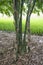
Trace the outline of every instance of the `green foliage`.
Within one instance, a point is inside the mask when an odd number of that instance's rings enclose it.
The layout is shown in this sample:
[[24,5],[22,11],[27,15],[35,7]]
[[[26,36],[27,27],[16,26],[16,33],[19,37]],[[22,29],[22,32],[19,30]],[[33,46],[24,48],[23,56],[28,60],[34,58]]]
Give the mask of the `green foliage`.
[[[7,14],[7,15],[11,15],[12,12],[12,15],[14,11],[13,10],[13,0],[0,0],[0,13]],[[38,15],[41,10],[43,13],[43,0],[36,0],[36,4],[33,11],[35,14],[37,11]],[[28,2],[28,0],[23,0],[26,5]],[[24,11],[25,11],[27,7],[28,6],[25,7],[24,5],[23,10]]]
[[13,14],[13,0],[0,0],[0,13],[6,14],[7,15],[11,15],[12,12]]
[[40,10],[43,14],[43,0],[36,0],[36,2],[33,12],[36,13],[37,12],[39,16],[39,14]]

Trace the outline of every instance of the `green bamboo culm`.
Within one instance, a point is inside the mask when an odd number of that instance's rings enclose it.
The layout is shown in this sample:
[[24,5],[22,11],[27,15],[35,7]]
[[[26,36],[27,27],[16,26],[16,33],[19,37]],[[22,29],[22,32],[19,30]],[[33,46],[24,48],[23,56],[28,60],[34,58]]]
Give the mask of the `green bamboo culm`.
[[19,14],[20,2],[19,0],[14,0],[14,13],[15,25],[16,37],[16,61],[18,58],[18,51],[19,39]]
[[[30,37],[30,17],[34,7],[35,3],[36,0],[33,0],[33,4],[31,4],[32,0],[28,0],[30,1],[26,0],[28,1],[27,6],[28,7],[26,20],[25,28],[23,40],[22,37],[22,15],[23,7],[25,0],[14,0],[14,13],[15,25],[16,37],[17,50],[17,57],[19,53],[20,54],[21,54],[26,52],[27,50],[26,46],[27,48],[28,46],[29,51],[30,49],[27,44],[26,41],[26,33],[28,36],[28,42],[29,40],[28,44],[30,41],[29,42]],[[31,5],[32,5],[32,6],[31,7]]]

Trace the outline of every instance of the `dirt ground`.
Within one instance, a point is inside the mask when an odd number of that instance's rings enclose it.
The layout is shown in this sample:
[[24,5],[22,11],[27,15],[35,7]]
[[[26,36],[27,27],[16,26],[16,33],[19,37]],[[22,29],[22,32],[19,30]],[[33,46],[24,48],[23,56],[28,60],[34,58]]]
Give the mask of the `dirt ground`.
[[23,56],[19,56],[19,60],[15,63],[14,62],[15,55],[14,54],[14,49],[13,51],[11,50],[13,47],[13,42],[14,44],[16,39],[15,38],[16,36],[14,32],[4,32],[0,31],[0,65],[43,65],[43,36],[41,36],[31,35],[31,41],[29,45],[31,50],[29,53],[30,54],[26,54]]

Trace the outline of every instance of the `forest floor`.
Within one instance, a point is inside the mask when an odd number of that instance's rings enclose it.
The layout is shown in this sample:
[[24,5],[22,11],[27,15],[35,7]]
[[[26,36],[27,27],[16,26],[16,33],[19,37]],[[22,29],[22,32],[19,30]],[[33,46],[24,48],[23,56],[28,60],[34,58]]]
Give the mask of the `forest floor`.
[[[24,56],[20,56],[18,61],[17,61],[17,65],[43,65],[43,36],[38,36],[38,35],[31,35],[31,41],[29,45],[31,50],[29,53],[29,54],[25,54]],[[0,31],[0,65],[15,65],[15,64],[13,64],[13,60],[12,60],[13,58],[12,58],[12,55],[11,56],[9,55],[9,52],[7,54],[5,53],[4,56],[1,54],[1,50],[3,50],[5,48],[7,49],[7,48],[12,48],[13,47],[13,42],[15,42],[15,33],[14,32],[2,32],[2,31]],[[13,54],[13,52],[11,52]],[[3,51],[2,52],[4,53]],[[8,58],[6,59],[6,58]],[[3,56],[3,57],[2,56]],[[10,56],[10,57],[9,56]],[[14,56],[13,57],[14,57]],[[4,59],[5,59],[5,60]]]

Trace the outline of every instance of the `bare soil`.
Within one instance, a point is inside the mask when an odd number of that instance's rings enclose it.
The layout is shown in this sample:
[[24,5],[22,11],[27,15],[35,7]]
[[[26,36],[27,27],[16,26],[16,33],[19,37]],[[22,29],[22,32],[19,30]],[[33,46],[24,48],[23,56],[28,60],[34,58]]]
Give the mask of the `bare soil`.
[[24,56],[19,56],[19,59],[15,64],[14,59],[15,61],[15,56],[14,53],[15,55],[15,50],[12,50],[13,46],[13,42],[15,45],[16,41],[15,43],[16,39],[16,36],[14,32],[7,32],[3,31],[5,32],[1,31],[0,32],[0,65],[43,65],[43,36],[31,35],[31,42],[29,44],[31,51],[30,50],[29,54],[25,54]]

